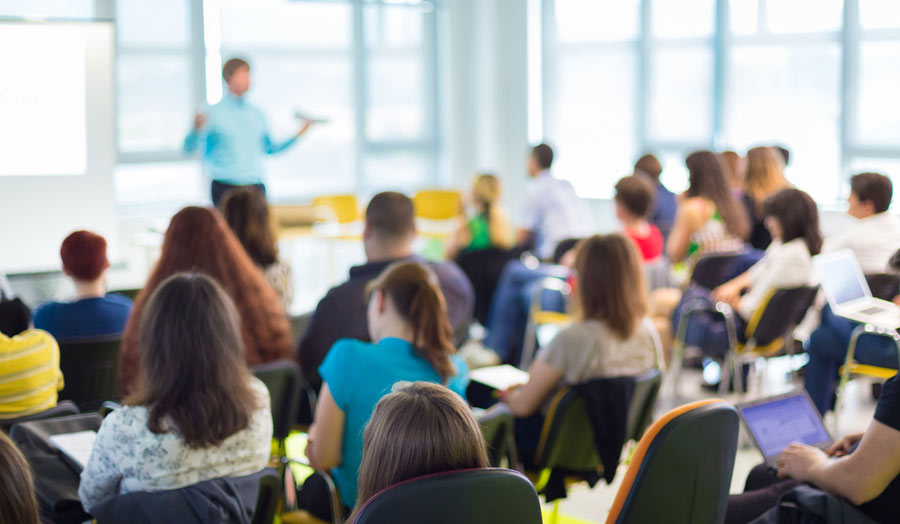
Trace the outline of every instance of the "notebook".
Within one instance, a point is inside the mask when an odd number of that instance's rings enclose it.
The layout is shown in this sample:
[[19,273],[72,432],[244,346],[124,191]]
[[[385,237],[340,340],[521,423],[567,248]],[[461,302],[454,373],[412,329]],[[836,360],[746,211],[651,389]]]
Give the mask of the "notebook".
[[97,432],[88,430],[64,434],[50,435],[49,440],[78,471],[82,470],[89,460],[93,447]]
[[505,391],[511,386],[524,384],[528,382],[529,374],[511,365],[505,365],[485,367],[476,369],[469,372],[469,376],[470,380],[486,385],[496,390]]
[[830,446],[833,442],[818,412],[804,389],[800,389],[793,392],[739,404],[737,409],[755,444],[762,454],[768,466],[775,467],[776,461],[781,452],[793,442],[798,442],[824,449]]

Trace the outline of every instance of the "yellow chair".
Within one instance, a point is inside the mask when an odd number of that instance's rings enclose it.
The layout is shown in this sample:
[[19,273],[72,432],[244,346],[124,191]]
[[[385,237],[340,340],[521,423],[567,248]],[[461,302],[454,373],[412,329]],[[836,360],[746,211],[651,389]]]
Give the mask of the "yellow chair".
[[413,198],[416,217],[436,221],[451,220],[461,215],[462,203],[460,192],[453,190],[429,189],[417,192]]
[[854,356],[858,340],[862,335],[879,336],[891,339],[898,350],[898,365],[900,365],[900,335],[897,331],[870,324],[863,324],[853,330],[848,347],[845,363],[840,369],[840,379],[836,395],[834,411],[833,434],[837,435],[842,405],[842,399],[846,385],[852,375],[865,376],[879,380],[886,380],[897,374],[898,370],[896,369],[860,364],[856,362]]
[[332,195],[315,197],[313,201],[313,206],[322,209],[328,210],[333,213],[334,219],[328,221],[333,221],[339,224],[346,224],[358,221],[362,219],[360,208],[357,197],[351,194],[344,194],[340,195]]
[[567,303],[572,293],[572,289],[568,282],[560,277],[545,277],[534,290],[532,295],[527,326],[522,351],[518,367],[526,370],[531,363],[538,345],[538,332],[541,326],[548,325],[553,325],[561,328],[571,323],[573,319],[571,315],[562,312],[543,310],[542,301],[545,291],[556,292],[563,296]]

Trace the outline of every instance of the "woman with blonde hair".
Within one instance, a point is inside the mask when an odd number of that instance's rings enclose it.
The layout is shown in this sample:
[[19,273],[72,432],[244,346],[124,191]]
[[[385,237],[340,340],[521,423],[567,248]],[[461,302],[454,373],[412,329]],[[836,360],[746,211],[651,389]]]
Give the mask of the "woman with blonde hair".
[[781,190],[791,186],[784,176],[784,163],[780,154],[777,150],[771,147],[756,147],[749,150],[747,155],[743,186],[744,194],[742,199],[751,227],[748,243],[755,249],[764,250],[771,244],[772,238],[764,224],[762,205],[766,199]]
[[460,251],[474,251],[492,248],[508,249],[514,245],[513,231],[509,224],[506,214],[499,202],[501,194],[501,185],[498,177],[492,174],[479,174],[474,181],[471,195],[472,211],[469,217],[462,220],[454,236],[448,244],[447,251],[448,258],[454,258]]

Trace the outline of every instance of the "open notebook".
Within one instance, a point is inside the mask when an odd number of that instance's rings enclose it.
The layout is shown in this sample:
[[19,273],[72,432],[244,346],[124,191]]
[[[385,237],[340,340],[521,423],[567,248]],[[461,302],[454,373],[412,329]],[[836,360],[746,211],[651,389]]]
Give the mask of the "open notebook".
[[71,433],[53,435],[49,437],[49,441],[80,471],[87,463],[90,457],[96,437],[96,431],[80,431]]
[[484,384],[496,390],[505,391],[511,386],[524,384],[528,382],[529,374],[526,372],[507,364],[505,365],[485,367],[476,369],[469,372],[469,376],[470,380]]

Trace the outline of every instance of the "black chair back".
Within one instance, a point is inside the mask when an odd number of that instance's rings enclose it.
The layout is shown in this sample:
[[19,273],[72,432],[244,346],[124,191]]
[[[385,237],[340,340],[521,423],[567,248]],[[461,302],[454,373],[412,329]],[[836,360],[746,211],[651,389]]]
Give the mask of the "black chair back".
[[772,294],[768,302],[764,305],[764,309],[752,333],[748,333],[748,338],[752,337],[758,347],[766,346],[791,334],[794,328],[801,322],[817,296],[818,286],[811,287],[807,286],[787,289],[779,289]]
[[694,266],[691,276],[691,281],[696,284],[707,289],[712,289],[728,281],[733,275],[731,274],[736,263],[740,261],[745,253],[728,253],[726,254],[711,254],[703,256]]
[[259,487],[259,492],[253,517],[252,524],[271,524],[273,523],[281,501],[281,492],[283,488],[280,475],[273,468],[267,468],[260,474]]
[[569,251],[575,248],[575,247],[582,238],[568,238],[560,241],[555,247],[552,259],[553,264],[559,265],[564,255]]
[[602,465],[594,437],[594,431],[589,417],[585,400],[576,392],[575,388],[566,387],[556,393],[551,400],[541,437],[534,459],[535,465],[538,469],[559,468],[575,471],[595,471]]
[[625,437],[626,441],[630,440],[639,441],[645,431],[652,421],[653,412],[663,378],[659,369],[652,369],[643,375],[636,377],[628,412]]
[[65,385],[59,395],[60,399],[73,401],[81,411],[96,411],[103,402],[109,400],[118,400],[120,396],[118,376],[118,365],[121,343],[121,335],[106,336],[63,340],[59,341],[60,353],[60,369],[63,374]]
[[76,415],[80,413],[78,407],[72,402],[67,400],[59,402],[56,406],[42,412],[25,416],[9,419],[0,420],[0,432],[9,433],[10,429],[15,425],[24,422],[67,416]]
[[504,522],[523,524],[540,524],[542,520],[538,496],[532,484],[524,475],[512,470],[489,468],[458,471],[425,476],[409,480],[385,489],[366,502],[354,520],[354,524],[420,524],[426,522],[430,524],[490,524]]
[[456,258],[456,262],[472,283],[475,294],[474,317],[481,325],[486,325],[490,304],[504,268],[508,262],[518,257],[522,253],[519,249],[507,250],[495,248],[462,252]]
[[504,404],[500,403],[481,413],[477,418],[482,430],[486,444],[491,467],[501,467],[503,457],[508,458],[510,468],[517,468],[515,456],[513,449],[515,444],[513,435],[514,417],[508,407]]
[[870,289],[872,296],[884,300],[891,300],[900,293],[900,275],[884,273],[864,275]]
[[265,384],[270,394],[271,409],[273,421],[273,438],[280,440],[287,438],[295,422],[300,400],[303,379],[299,367],[293,360],[281,360],[252,367],[253,374]]

